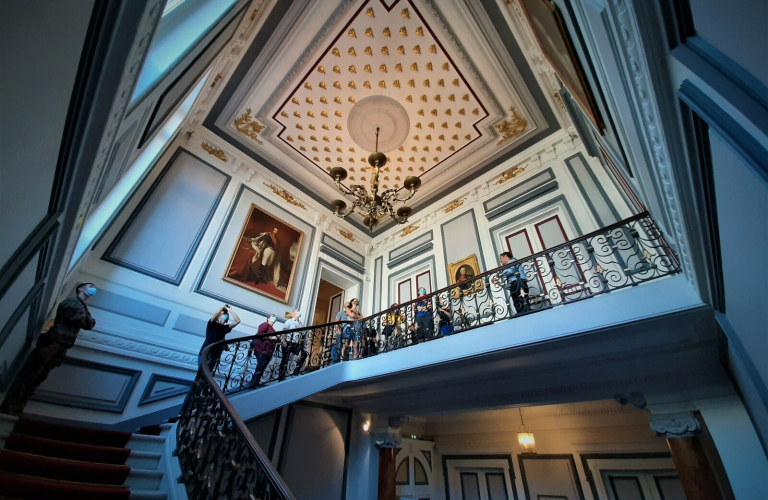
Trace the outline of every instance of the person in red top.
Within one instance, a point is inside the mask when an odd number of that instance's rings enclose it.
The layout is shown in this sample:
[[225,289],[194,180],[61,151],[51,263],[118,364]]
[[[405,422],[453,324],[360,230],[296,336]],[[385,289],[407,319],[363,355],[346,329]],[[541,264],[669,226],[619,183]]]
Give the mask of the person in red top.
[[265,336],[271,334],[277,334],[273,326],[277,317],[273,314],[267,318],[267,320],[258,327],[257,336],[266,335],[263,337],[258,338],[252,342],[249,353],[255,357],[257,364],[249,386],[251,388],[257,388],[264,371],[272,358],[277,340],[276,336]]

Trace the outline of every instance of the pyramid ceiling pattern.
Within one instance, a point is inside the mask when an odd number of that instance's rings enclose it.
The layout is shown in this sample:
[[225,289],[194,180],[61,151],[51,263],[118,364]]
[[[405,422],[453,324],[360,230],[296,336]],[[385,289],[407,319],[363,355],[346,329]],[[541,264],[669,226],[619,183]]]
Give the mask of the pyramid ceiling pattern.
[[217,99],[216,114],[205,125],[322,205],[340,196],[328,171],[338,165],[348,170],[347,186],[371,182],[371,172],[366,160],[373,147],[361,147],[361,136],[373,135],[356,121],[355,130],[349,130],[350,116],[374,100],[393,100],[399,113],[397,129],[404,141],[384,151],[390,159],[380,176],[380,189],[401,188],[406,176],[417,175],[423,184],[411,202],[415,208],[425,200],[434,199],[480,174],[489,162],[531,145],[537,134],[552,127],[541,110],[546,101],[520,48],[508,49],[510,37],[502,41],[485,8],[473,0],[307,0],[300,5],[287,4],[278,23],[269,28],[270,35],[249,47],[238,74]]
[[394,99],[407,111],[411,129],[404,143],[394,151],[387,151],[390,162],[384,169],[381,180],[384,189],[399,187],[406,176],[424,174],[455,154],[480,136],[481,132],[475,125],[489,114],[464,77],[443,48],[416,8],[409,6],[402,8],[389,8],[377,2],[367,2],[332,41],[297,85],[272,118],[283,127],[277,136],[318,168],[327,171],[336,166],[343,166],[350,172],[349,181],[367,181],[371,179],[366,158],[371,151],[360,150],[350,136],[346,120],[355,103],[369,96],[384,95]]

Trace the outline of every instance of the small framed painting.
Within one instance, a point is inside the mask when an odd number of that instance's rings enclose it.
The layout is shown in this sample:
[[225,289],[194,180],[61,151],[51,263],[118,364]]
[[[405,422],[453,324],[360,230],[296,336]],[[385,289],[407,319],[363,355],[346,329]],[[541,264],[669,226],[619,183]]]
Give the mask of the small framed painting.
[[454,299],[458,298],[460,293],[466,295],[483,289],[483,285],[482,280],[474,280],[475,276],[481,274],[478,261],[476,254],[472,254],[447,266],[449,277],[452,285],[458,283],[466,282],[466,286],[458,287],[452,290],[451,294]]

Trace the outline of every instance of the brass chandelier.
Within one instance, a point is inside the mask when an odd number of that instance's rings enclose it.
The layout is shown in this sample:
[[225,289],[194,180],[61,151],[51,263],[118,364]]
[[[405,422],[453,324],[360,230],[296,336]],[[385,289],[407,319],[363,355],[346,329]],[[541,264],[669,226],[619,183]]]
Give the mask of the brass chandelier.
[[378,150],[379,127],[376,127],[376,151],[368,156],[368,162],[373,170],[369,193],[363,185],[351,185],[349,189],[345,188],[341,183],[347,176],[347,171],[342,167],[335,167],[330,170],[330,174],[339,190],[344,194],[350,194],[355,197],[351,207],[346,211],[347,203],[342,200],[335,200],[330,204],[336,216],[343,218],[351,214],[357,210],[364,218],[364,223],[372,233],[374,227],[386,216],[390,216],[399,224],[406,224],[413,210],[407,206],[403,206],[395,211],[393,204],[400,202],[406,202],[412,198],[421,185],[421,180],[415,176],[408,176],[403,183],[403,188],[409,191],[408,195],[403,198],[397,198],[397,189],[388,189],[379,194],[378,192],[380,171],[387,163],[387,156]]

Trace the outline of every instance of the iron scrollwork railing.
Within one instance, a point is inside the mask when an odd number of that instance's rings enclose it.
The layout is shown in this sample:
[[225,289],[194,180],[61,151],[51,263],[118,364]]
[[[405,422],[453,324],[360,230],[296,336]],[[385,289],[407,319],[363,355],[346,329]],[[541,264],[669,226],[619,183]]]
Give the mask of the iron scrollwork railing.
[[[327,367],[336,363],[379,355],[494,323],[576,302],[680,272],[679,261],[646,211],[605,228],[476,276],[362,319],[332,323],[221,342],[206,349],[194,388],[183,410],[179,428],[180,458],[188,491],[191,483],[208,491],[222,492],[228,498],[250,498],[236,495],[237,488],[255,488],[264,499],[280,498],[280,480],[227,401],[226,396]],[[228,470],[224,482],[211,473]],[[190,498],[219,498],[193,493]],[[230,462],[238,464],[239,468],[226,466]],[[204,444],[211,438],[214,445]]]

